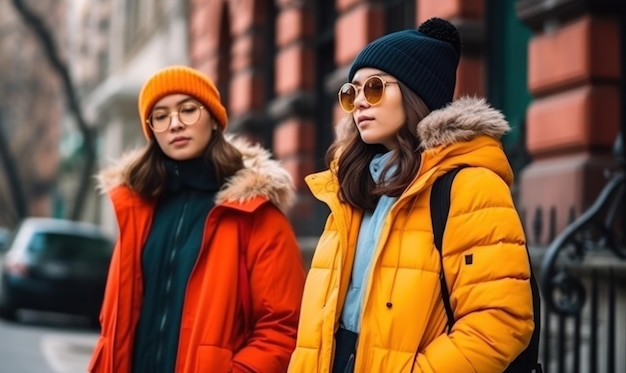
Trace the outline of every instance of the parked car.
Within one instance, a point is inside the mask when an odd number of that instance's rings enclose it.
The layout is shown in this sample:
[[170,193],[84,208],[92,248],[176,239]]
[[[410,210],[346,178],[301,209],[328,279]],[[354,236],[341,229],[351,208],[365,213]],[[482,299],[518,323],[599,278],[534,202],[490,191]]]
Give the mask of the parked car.
[[5,256],[0,281],[0,317],[11,320],[16,319],[18,309],[30,309],[40,311],[48,311],[87,316],[93,326],[96,326],[103,297],[108,268],[113,248],[113,240],[101,231],[98,226],[87,223],[48,218],[27,218],[19,226]]

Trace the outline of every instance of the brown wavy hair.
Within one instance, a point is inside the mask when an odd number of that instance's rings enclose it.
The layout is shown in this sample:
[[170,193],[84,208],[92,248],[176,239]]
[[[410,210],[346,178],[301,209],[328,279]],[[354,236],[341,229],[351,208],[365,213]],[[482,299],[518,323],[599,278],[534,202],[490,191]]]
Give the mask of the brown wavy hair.
[[[130,188],[140,196],[147,200],[157,200],[162,197],[166,189],[166,181],[167,175],[165,167],[166,156],[161,149],[155,140],[151,139],[149,143],[140,156],[131,165],[128,169],[126,177]],[[212,134],[204,154],[206,160],[213,163],[216,172],[217,180],[220,186],[224,184],[226,180],[244,167],[243,162],[243,158],[241,152],[225,139],[222,129],[218,127]]]
[[396,135],[398,148],[382,172],[383,178],[393,164],[397,164],[397,169],[394,175],[387,181],[378,185],[373,181],[369,171],[369,165],[374,156],[388,151],[382,144],[367,144],[363,142],[357,129],[352,115],[347,116],[345,123],[340,124],[347,128],[345,134],[332,144],[327,151],[325,159],[327,166],[335,173],[339,183],[339,197],[342,202],[346,202],[356,208],[372,211],[375,207],[381,195],[396,197],[400,196],[417,175],[421,161],[420,139],[417,133],[417,125],[430,111],[424,102],[404,84],[399,82],[403,105],[406,115],[406,122]]

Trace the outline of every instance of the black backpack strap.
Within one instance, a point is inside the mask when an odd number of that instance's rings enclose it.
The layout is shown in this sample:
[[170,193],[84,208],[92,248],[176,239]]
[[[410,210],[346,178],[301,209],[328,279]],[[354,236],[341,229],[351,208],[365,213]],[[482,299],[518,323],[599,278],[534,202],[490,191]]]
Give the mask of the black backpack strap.
[[[442,248],[443,236],[449,213],[451,201],[451,190],[453,181],[459,171],[468,166],[461,166],[447,172],[436,180],[432,187],[430,199],[431,220],[435,245],[440,255],[441,270],[440,275],[440,282],[442,298],[448,321],[447,320],[448,333],[450,333],[455,321],[454,314],[450,302],[450,297],[445,277],[444,269]],[[524,372],[543,373],[542,366],[538,363],[539,347],[539,339],[541,322],[540,303],[540,294],[531,264],[530,281],[533,303],[535,327],[531,340],[528,346],[510,365],[504,373]]]
[[451,198],[451,189],[453,181],[459,171],[466,166],[462,166],[449,171],[434,182],[431,192],[430,201],[431,220],[435,245],[439,253],[441,266],[440,278],[440,282],[442,298],[447,316],[448,332],[449,334],[455,322],[454,315],[450,302],[450,297],[447,285],[444,271],[442,247],[443,237],[444,232],[449,213]]

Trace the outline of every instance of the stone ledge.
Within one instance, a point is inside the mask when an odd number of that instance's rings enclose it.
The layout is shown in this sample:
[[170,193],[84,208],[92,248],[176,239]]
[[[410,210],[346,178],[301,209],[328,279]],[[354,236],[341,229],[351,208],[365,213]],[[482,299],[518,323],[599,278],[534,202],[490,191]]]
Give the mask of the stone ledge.
[[518,17],[527,25],[535,31],[539,31],[553,27],[558,27],[557,24],[565,24],[570,20],[579,16],[585,13],[614,15],[618,13],[622,1],[606,0],[518,0],[515,5]]

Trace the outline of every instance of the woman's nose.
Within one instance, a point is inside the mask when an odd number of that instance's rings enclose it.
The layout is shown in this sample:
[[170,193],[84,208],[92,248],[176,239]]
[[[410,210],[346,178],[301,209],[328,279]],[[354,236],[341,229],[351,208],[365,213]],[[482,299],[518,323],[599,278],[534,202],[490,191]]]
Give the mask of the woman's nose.
[[354,106],[357,107],[367,107],[368,103],[364,96],[363,89],[362,87],[358,87],[357,90],[354,102]]
[[184,124],[180,121],[179,116],[177,112],[174,112],[170,114],[170,129],[175,129],[179,128],[184,127]]

